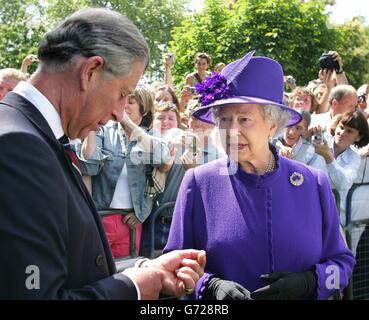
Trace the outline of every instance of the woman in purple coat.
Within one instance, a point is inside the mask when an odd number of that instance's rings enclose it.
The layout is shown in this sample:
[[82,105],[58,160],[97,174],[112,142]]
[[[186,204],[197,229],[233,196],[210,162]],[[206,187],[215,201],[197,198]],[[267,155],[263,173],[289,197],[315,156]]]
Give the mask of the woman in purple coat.
[[245,57],[230,64],[219,75],[215,74],[197,87],[202,107],[195,114],[198,118],[208,120],[212,116],[223,135],[223,143],[227,153],[226,157],[187,171],[178,196],[168,242],[165,251],[187,248],[203,249],[207,251],[207,261],[206,272],[198,282],[195,289],[195,298],[202,299],[325,299],[340,292],[347,286],[355,261],[353,255],[347,247],[339,231],[339,219],[333,195],[326,175],[321,171],[279,156],[269,140],[287,125],[293,125],[301,121],[300,115],[292,109],[282,104],[283,92],[283,70],[277,61],[264,57],[253,57],[254,52],[250,52]]

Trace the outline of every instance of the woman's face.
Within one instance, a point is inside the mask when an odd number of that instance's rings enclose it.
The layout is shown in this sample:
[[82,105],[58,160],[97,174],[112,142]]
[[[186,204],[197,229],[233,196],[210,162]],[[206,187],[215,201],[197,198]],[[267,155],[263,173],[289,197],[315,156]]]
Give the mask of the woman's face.
[[302,96],[297,96],[294,101],[293,105],[293,109],[304,109],[308,111],[310,111],[312,106],[312,99],[310,95],[304,95]]
[[269,154],[269,148],[268,144],[270,135],[271,137],[276,129],[276,125],[266,120],[265,120],[261,106],[254,104],[231,104],[220,107],[218,121],[221,137],[225,135],[226,139],[222,139],[226,152],[242,165],[245,163],[251,163],[264,160],[265,156]]
[[198,60],[197,58],[196,65],[195,63],[196,68],[198,71],[199,72],[205,72],[208,68],[208,64],[207,60],[203,58],[199,58]]
[[143,117],[140,112],[139,104],[133,96],[129,96],[128,99],[127,106],[126,104],[125,111],[126,113],[129,117],[135,124],[140,125],[141,122]]
[[343,149],[347,148],[355,142],[360,140],[360,134],[358,130],[345,125],[341,122],[340,121],[336,128],[334,138],[334,144],[338,146]]
[[285,128],[283,136],[285,144],[290,147],[293,147],[300,137],[305,135],[307,128],[305,119],[304,119],[296,125],[289,127]]
[[155,114],[153,122],[153,128],[160,132],[163,134],[170,129],[174,128],[178,128],[179,126],[177,119],[177,117],[175,111],[170,110],[168,111],[164,111],[158,112],[158,110]]
[[156,104],[161,104],[166,102],[173,103],[173,98],[171,94],[168,91],[164,90],[160,90],[156,92],[154,98]]
[[320,101],[324,93],[326,92],[327,88],[325,85],[319,85],[314,89],[313,93],[318,101]]

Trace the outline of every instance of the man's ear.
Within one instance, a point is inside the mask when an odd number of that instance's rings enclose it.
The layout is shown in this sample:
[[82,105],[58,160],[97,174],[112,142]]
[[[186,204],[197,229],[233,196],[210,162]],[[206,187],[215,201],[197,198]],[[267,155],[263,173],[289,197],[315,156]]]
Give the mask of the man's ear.
[[336,109],[337,103],[338,105],[338,100],[337,99],[333,99],[331,102],[331,105],[332,109]]
[[87,90],[88,87],[92,81],[94,81],[99,72],[101,72],[102,69],[104,64],[104,59],[100,56],[91,56],[93,57],[86,58],[84,62],[82,64],[80,70],[80,82],[81,90],[83,91]]

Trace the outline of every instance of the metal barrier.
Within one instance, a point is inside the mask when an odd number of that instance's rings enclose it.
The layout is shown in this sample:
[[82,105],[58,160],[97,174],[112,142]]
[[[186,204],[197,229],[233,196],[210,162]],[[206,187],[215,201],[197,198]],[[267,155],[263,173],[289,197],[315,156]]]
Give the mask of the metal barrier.
[[[346,225],[344,228],[348,246],[355,255],[356,260],[356,264],[354,267],[353,274],[350,280],[349,286],[345,289],[344,300],[350,300],[369,299],[369,219],[352,220],[352,198],[355,190],[356,190],[360,187],[369,185],[369,181],[365,183],[355,183],[349,190],[346,200]],[[368,195],[368,204],[369,202],[369,193]],[[369,213],[369,206],[368,211]]]
[[[118,259],[116,259],[116,261],[119,260],[119,261],[132,258],[136,258],[137,257],[136,238],[136,228],[132,228],[130,232],[130,256],[125,257]],[[116,214],[126,215],[128,213],[124,211],[117,209],[107,209],[105,210],[99,210],[98,212],[101,217],[104,217],[109,215]]]

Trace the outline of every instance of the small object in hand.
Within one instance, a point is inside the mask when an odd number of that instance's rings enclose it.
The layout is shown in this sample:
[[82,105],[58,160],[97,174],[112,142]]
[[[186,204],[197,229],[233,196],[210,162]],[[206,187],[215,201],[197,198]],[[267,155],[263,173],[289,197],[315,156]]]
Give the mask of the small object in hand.
[[321,131],[319,131],[315,133],[311,138],[311,142],[315,144],[322,144],[320,145],[324,144],[323,137],[323,132]]
[[174,64],[175,60],[174,53],[168,53],[167,52],[166,57],[168,57],[172,64]]
[[333,55],[328,53],[323,53],[319,59],[319,65],[321,69],[335,70],[336,72],[341,73],[341,69],[339,64],[338,61],[334,60]]
[[286,82],[291,85],[294,86],[296,85],[296,80],[290,75],[289,74],[286,78]]
[[190,289],[186,288],[185,290],[185,294],[188,295],[192,294],[193,293],[193,289]]

